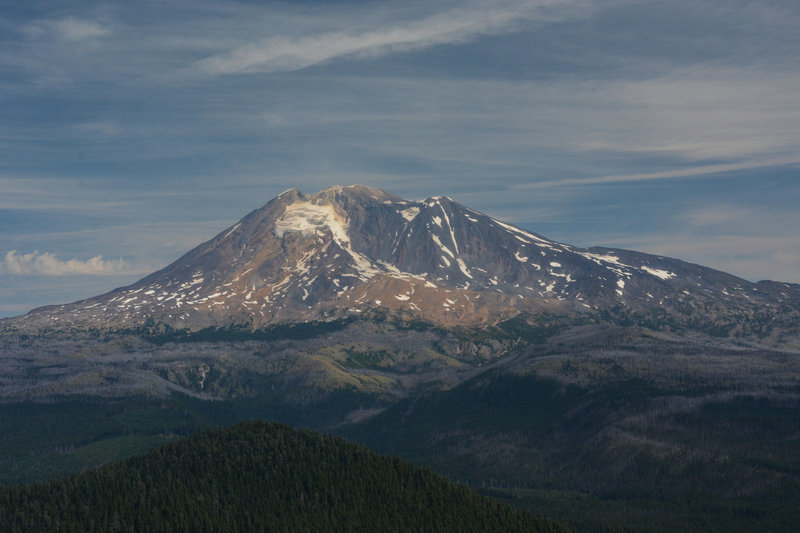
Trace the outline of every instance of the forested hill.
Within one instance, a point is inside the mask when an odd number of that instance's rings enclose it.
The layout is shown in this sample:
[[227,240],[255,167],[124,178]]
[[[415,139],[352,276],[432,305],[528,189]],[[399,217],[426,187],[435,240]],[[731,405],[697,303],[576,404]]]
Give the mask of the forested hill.
[[250,422],[219,430],[209,431],[160,447],[147,454],[67,478],[34,485],[0,488],[0,528],[4,531],[296,531],[445,531],[550,532],[566,530],[546,520],[520,512],[474,493],[431,472],[399,459],[383,456],[345,440],[308,431],[298,431],[284,425]]

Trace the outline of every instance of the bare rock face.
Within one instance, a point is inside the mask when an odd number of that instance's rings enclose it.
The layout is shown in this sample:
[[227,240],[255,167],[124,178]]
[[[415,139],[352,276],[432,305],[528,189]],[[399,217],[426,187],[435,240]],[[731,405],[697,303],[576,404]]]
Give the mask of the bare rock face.
[[147,323],[163,323],[176,328],[198,329],[209,326],[243,325],[255,328],[271,324],[342,318],[376,310],[446,326],[492,324],[520,313],[595,314],[611,312],[678,321],[688,326],[708,322],[734,329],[743,316],[757,322],[781,317],[795,324],[800,303],[800,286],[773,282],[753,283],[721,272],[669,258],[606,248],[582,249],[558,243],[470,209],[442,196],[411,202],[382,190],[355,185],[333,187],[310,196],[291,188],[171,264],[132,285],[71,304],[41,308],[6,322],[8,326],[21,329],[63,327],[131,328]]

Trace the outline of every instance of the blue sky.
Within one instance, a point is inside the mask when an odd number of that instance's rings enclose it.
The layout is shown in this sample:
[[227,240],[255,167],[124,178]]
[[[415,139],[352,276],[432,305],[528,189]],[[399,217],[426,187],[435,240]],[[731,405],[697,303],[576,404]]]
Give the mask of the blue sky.
[[133,282],[208,239],[290,186],[312,193],[331,185],[361,183],[386,189],[412,200],[440,194],[563,243],[627,248],[681,258],[753,279],[800,282],[800,10],[798,2],[672,1],[322,2],[143,1],[139,2],[5,2],[0,8],[0,316],[18,315],[40,305],[73,301]]

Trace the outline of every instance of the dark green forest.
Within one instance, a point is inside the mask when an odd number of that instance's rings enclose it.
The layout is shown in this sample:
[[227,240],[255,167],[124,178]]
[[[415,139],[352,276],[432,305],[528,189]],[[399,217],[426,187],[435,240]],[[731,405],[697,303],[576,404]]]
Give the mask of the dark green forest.
[[0,530],[5,531],[263,531],[292,532],[315,531],[438,531],[556,532],[566,530],[547,520],[501,504],[400,459],[380,455],[364,447],[339,438],[277,424],[247,422],[223,429],[207,431],[159,447],[146,454],[63,479],[31,485],[0,488]]
[[[797,532],[800,527],[800,408],[796,397],[744,395],[699,403],[697,407],[684,411],[656,410],[660,398],[669,398],[672,393],[646,380],[627,380],[602,387],[569,385],[535,375],[519,376],[489,371],[447,391],[433,393],[421,399],[404,400],[363,423],[338,430],[344,435],[383,453],[401,456],[519,508],[541,513],[577,531],[670,533],[676,531],[719,532]],[[682,401],[692,402],[689,386]],[[715,399],[713,389],[701,393]],[[642,418],[647,424],[633,425]]]

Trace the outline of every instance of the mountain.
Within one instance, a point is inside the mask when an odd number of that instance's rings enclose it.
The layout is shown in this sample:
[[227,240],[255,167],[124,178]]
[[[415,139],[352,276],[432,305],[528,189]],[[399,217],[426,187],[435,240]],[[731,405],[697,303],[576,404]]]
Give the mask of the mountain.
[[63,480],[28,487],[0,488],[0,529],[11,532],[56,531],[297,531],[339,532],[358,531],[405,532],[409,531],[560,532],[567,530],[549,521],[500,504],[399,459],[383,456],[341,439],[279,425],[252,422],[200,434],[156,449],[147,454]]
[[800,306],[800,285],[765,281],[753,283],[719,271],[660,256],[609,248],[579,248],[547,239],[461,205],[446,197],[434,197],[421,201],[408,201],[382,190],[358,185],[332,187],[310,196],[291,188],[163,269],[130,286],[71,304],[43,307],[7,322],[6,326],[23,330],[73,328],[131,329],[154,323],[185,330],[233,326],[256,329],[275,324],[335,320],[377,312],[443,326],[491,325],[521,314],[608,318],[642,324],[695,329],[719,335],[757,338],[778,342],[796,337]]
[[130,456],[183,435],[244,420],[269,420],[341,434],[385,453],[399,455],[582,531],[796,531],[800,474],[797,451],[800,420],[800,285],[766,281],[756,283],[675,259],[610,248],[576,248],[515,227],[441,197],[411,202],[375,188],[334,187],[310,196],[291,189],[163,269],[130,286],[72,304],[46,307],[0,323],[0,484],[49,479]]

